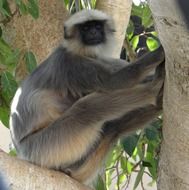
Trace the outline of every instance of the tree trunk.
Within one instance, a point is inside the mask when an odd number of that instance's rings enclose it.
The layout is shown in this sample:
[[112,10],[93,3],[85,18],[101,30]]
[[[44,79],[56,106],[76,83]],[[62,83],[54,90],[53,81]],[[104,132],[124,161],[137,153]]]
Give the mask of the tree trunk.
[[[32,51],[35,55],[37,59],[38,63],[45,59],[50,52],[63,40],[63,24],[68,14],[66,10],[63,5],[63,1],[57,0],[40,0],[39,3],[40,12],[40,17],[36,20],[31,17],[31,15],[24,16],[20,16],[17,12],[10,22],[3,26],[4,33],[4,37],[9,43],[13,48],[18,48],[21,52],[20,60],[19,62],[19,66],[17,70],[17,78],[21,79],[25,78],[26,74],[26,70],[23,64],[23,54],[27,51]],[[12,1],[11,8],[12,12],[14,12],[16,8],[14,7],[15,3]]]
[[116,47],[114,52],[112,52],[112,56],[116,58],[116,57],[119,58],[124,39],[125,39],[125,35],[127,26],[130,18],[130,16],[132,5],[132,0],[113,0],[115,1],[110,0],[106,0],[102,1],[103,0],[98,0],[97,3],[97,9],[99,9],[105,12],[111,16],[112,16],[115,22],[116,34],[115,32],[116,41],[115,45]]
[[177,4],[177,0],[150,0],[150,5],[152,10],[159,35],[161,41],[165,50],[166,56],[166,77],[164,93],[164,97],[163,138],[160,155],[158,189],[161,190],[185,190],[189,189],[189,115],[189,54],[189,33],[186,27],[186,24]]

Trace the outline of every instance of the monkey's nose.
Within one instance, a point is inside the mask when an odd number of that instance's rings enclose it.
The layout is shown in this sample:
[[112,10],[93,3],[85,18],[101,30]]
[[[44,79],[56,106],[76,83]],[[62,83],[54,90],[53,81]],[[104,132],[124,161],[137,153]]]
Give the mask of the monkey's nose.
[[93,35],[96,35],[97,33],[96,29],[91,29],[90,33]]

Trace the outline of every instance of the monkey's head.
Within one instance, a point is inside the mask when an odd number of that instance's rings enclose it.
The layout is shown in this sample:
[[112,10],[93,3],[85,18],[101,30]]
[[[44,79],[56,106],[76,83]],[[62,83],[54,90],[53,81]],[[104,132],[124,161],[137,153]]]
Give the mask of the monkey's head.
[[81,11],[76,13],[72,16],[65,22],[64,29],[64,46],[70,51],[77,54],[85,56],[94,57],[103,57],[107,56],[110,57],[112,50],[114,46],[114,35],[115,29],[113,20],[107,15],[105,13],[98,10],[83,10]]

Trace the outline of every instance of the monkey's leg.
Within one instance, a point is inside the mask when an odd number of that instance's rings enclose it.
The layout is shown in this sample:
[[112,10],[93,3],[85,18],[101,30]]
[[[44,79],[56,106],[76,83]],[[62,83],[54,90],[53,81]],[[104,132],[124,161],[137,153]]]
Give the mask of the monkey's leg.
[[142,129],[156,117],[162,112],[163,85],[156,99],[156,106],[152,105],[147,105],[144,107],[138,108],[130,112],[115,120],[104,123],[99,143],[97,147],[94,147],[92,152],[81,159],[77,162],[71,165],[68,170],[70,171],[70,175],[74,178],[82,182],[85,182],[90,184],[90,180],[92,180],[95,176],[98,170],[103,167],[104,161],[105,158],[107,154],[112,147],[112,145],[116,142],[118,138],[128,135],[138,129]]
[[149,123],[157,116],[161,113],[161,110],[156,107],[157,106],[151,105],[147,105],[147,106],[134,110],[125,115],[118,119],[111,121],[105,123],[103,127],[102,134],[100,142],[93,152],[87,156],[83,158],[78,162],[69,167],[72,177],[80,181],[84,181],[89,178],[90,175],[92,178],[95,173],[95,171],[100,169],[103,165],[104,161],[106,155],[112,147],[112,145],[116,142],[119,137],[123,136],[128,135],[138,129],[142,129],[143,128]]
[[104,135],[109,135],[109,134],[119,138],[121,136],[127,135],[139,129],[142,129],[156,117],[161,114],[161,108],[160,110],[157,106],[151,105],[147,105],[149,106],[142,107],[132,111],[126,114],[120,118],[112,121],[106,122],[103,128],[103,131]]

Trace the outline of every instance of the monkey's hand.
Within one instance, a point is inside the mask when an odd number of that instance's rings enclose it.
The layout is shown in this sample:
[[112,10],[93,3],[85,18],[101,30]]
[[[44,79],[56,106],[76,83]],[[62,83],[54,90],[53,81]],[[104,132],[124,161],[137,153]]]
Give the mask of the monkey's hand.
[[157,66],[156,71],[154,77],[154,82],[152,83],[157,83],[159,80],[161,84],[162,82],[162,84],[157,95],[156,102],[157,107],[158,109],[162,109],[163,99],[164,82],[165,76],[165,62],[162,62],[161,64]]

